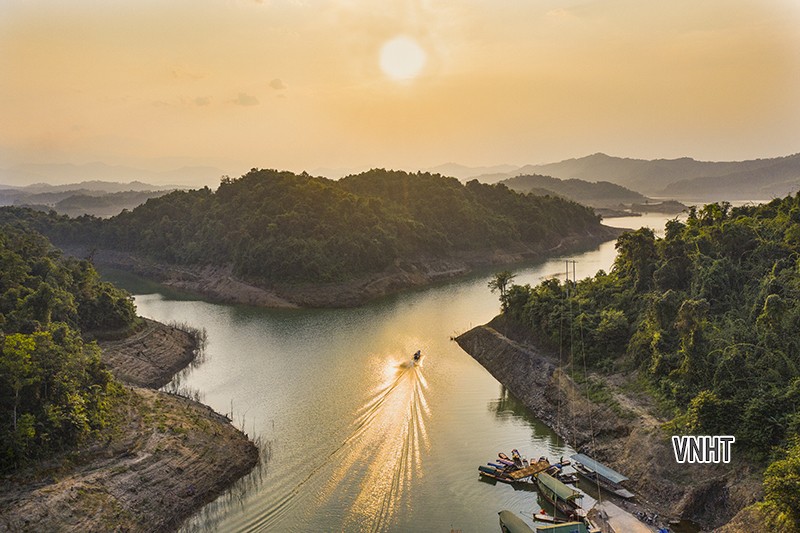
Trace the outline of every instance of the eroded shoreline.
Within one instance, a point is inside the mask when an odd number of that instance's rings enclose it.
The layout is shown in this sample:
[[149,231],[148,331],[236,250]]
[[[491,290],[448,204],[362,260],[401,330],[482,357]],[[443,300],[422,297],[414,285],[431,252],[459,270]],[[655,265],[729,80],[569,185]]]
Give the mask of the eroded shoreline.
[[126,271],[155,281],[165,286],[201,296],[219,302],[275,308],[332,308],[355,307],[385,296],[447,280],[463,277],[483,269],[527,262],[603,243],[619,236],[625,230],[602,225],[598,232],[565,237],[553,247],[520,247],[507,250],[489,249],[455,254],[446,258],[432,258],[420,257],[396,262],[382,272],[365,275],[347,281],[332,283],[281,284],[271,287],[262,287],[252,281],[235,276],[232,265],[220,266],[175,265],[156,261],[131,253],[105,249],[91,249],[85,246],[61,245],[66,254],[81,258],[90,256],[96,265]]
[[144,318],[142,327],[124,339],[99,341],[103,362],[116,378],[123,382],[133,386],[157,389],[167,384],[175,374],[185,368],[194,361],[200,348],[191,334],[177,327]]
[[143,328],[126,339],[102,342],[103,359],[124,385],[113,401],[115,424],[83,446],[61,453],[0,481],[0,531],[160,531],[177,529],[183,521],[222,493],[257,465],[260,455],[255,444],[224,417],[207,406],[186,398],[152,389],[164,384],[177,372],[193,361],[197,351],[191,336],[177,328],[147,320]]
[[666,432],[662,427],[664,421],[655,416],[645,398],[627,393],[622,386],[624,377],[614,376],[604,380],[614,400],[604,404],[595,404],[586,399],[574,382],[561,368],[557,357],[535,343],[520,327],[498,317],[486,325],[478,326],[457,337],[455,341],[538,417],[575,448],[594,457],[628,476],[640,506],[673,520],[689,520],[709,528],[716,528],[730,521],[741,510],[762,497],[760,474],[752,465],[737,457],[728,465],[676,465]]

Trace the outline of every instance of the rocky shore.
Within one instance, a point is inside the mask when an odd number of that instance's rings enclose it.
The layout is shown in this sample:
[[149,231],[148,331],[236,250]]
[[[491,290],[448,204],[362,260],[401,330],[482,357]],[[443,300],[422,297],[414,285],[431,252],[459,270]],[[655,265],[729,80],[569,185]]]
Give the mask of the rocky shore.
[[158,531],[173,530],[198,509],[218,496],[257,465],[259,453],[255,445],[226,418],[204,405],[186,398],[137,386],[157,387],[166,383],[173,374],[191,362],[196,352],[194,341],[185,331],[147,320],[143,328],[124,340],[101,343],[103,358],[117,378],[126,383],[112,402],[116,423],[80,448],[62,453],[0,481],[0,531]]
[[396,262],[381,272],[362,276],[344,282],[330,283],[282,284],[270,287],[259,286],[255,281],[242,279],[236,276],[231,265],[221,266],[178,265],[162,263],[127,252],[91,249],[75,246],[62,246],[67,254],[79,257],[91,257],[95,265],[123,270],[154,280],[166,286],[202,296],[215,301],[276,308],[306,307],[310,308],[353,307],[384,296],[446,280],[464,276],[482,269],[536,260],[550,255],[569,252],[597,245],[617,237],[623,230],[602,225],[597,232],[565,237],[556,246],[531,246],[505,250],[491,249],[453,254],[446,258],[417,257]]
[[[457,337],[456,342],[541,419],[575,448],[596,458],[629,477],[630,486],[637,495],[636,504],[617,502],[632,511],[643,510],[676,520],[690,520],[711,530],[728,522],[742,509],[762,497],[760,471],[735,454],[731,464],[680,465],[675,462],[670,442],[670,435],[663,427],[664,421],[646,395],[631,393],[631,376],[605,376],[601,378],[606,393],[603,401],[590,401],[551,351],[539,345],[519,326],[498,317],[486,325],[476,327]],[[746,520],[746,513],[738,516],[737,521]],[[728,532],[748,530],[731,527]],[[753,527],[752,523],[745,521],[745,527]]]
[[134,386],[157,389],[167,384],[176,373],[194,361],[198,351],[197,340],[189,333],[176,327],[167,325],[148,319],[143,319],[143,325],[130,336],[119,340],[99,342],[102,352],[103,361],[116,378],[123,382]]

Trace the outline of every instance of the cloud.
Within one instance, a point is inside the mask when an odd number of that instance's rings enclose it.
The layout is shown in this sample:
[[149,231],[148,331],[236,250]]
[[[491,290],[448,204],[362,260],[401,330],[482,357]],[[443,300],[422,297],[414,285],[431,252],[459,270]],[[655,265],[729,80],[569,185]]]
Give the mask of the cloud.
[[198,80],[204,78],[205,74],[199,71],[193,70],[180,65],[173,67],[171,73],[173,77],[177,79],[190,80]]
[[551,18],[564,20],[568,19],[572,19],[577,18],[575,14],[572,10],[564,8],[558,8],[547,11],[546,15]]
[[206,106],[210,104],[212,100],[208,97],[198,97],[194,99],[194,104],[198,106]]
[[286,86],[282,80],[277,78],[271,81],[269,85],[272,89],[277,90],[282,90],[286,88]]
[[236,105],[245,106],[254,106],[259,104],[259,100],[254,96],[241,92],[237,96],[234,100],[230,101]]

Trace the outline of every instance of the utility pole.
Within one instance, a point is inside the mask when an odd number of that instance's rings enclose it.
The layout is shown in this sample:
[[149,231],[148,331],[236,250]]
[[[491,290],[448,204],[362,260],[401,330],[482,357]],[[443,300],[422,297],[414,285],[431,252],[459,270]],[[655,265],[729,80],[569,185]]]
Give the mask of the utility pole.
[[565,280],[566,284],[567,298],[569,298],[570,294],[570,276],[569,278],[570,272],[570,262],[572,265],[572,282],[576,284],[577,283],[576,274],[576,260],[565,260]]

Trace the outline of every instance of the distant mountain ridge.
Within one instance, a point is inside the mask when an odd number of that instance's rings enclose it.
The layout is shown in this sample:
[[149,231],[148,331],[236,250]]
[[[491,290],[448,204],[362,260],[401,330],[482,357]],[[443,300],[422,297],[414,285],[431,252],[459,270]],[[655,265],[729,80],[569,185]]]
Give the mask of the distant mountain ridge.
[[87,181],[85,182],[61,185],[35,184],[23,187],[9,188],[0,187],[0,206],[9,205],[28,206],[44,210],[54,209],[58,213],[74,216],[89,214],[101,217],[113,216],[125,209],[132,209],[150,199],[167,194],[177,188],[173,187],[160,186],[139,182],[121,183],[101,181]]
[[521,192],[532,192],[536,194],[551,194],[565,197],[591,207],[609,207],[621,204],[642,203],[648,201],[647,197],[637,192],[616,184],[605,181],[593,182],[575,178],[562,180],[554,177],[536,174],[530,175],[521,175],[498,182],[514,190]]
[[715,162],[699,161],[689,158],[647,160],[615,157],[600,152],[586,157],[569,159],[560,162],[536,165],[527,165],[506,173],[494,173],[477,176],[478,181],[492,183],[524,174],[542,174],[564,179],[576,178],[588,181],[606,181],[651,195],[687,198],[734,199],[769,198],[786,194],[800,189],[800,154],[782,157],[729,162]]
[[455,177],[462,180],[474,178],[478,176],[490,174],[499,174],[511,172],[518,168],[514,165],[500,165],[471,167],[451,162],[426,169],[427,172],[436,173],[446,176]]
[[46,183],[36,183],[24,186],[14,186],[0,185],[0,190],[8,193],[14,191],[20,194],[60,193],[70,191],[89,191],[99,193],[97,194],[136,191],[174,190],[175,186],[163,185],[157,185],[146,183],[139,181],[133,181],[125,183],[120,182],[93,180],[76,183],[69,183],[58,185],[54,185]]
[[[797,191],[800,187],[800,153],[781,157],[726,162],[700,161],[688,157],[650,160],[611,156],[603,153],[597,153],[587,156],[550,163],[519,166],[506,164],[472,167],[452,162],[420,170],[457,178],[463,181],[477,179],[483,183],[495,183],[522,175],[544,175],[566,180],[579,179],[589,182],[606,182],[622,186],[649,196],[677,198],[690,201],[747,200],[765,200]],[[216,187],[225,171],[211,166],[186,166],[166,171],[153,171],[96,162],[81,165],[67,164],[23,164],[0,170],[0,188],[16,188],[32,183],[64,184],[89,181],[110,182],[149,182],[158,184],[147,189],[179,188],[183,185]],[[317,169],[316,173],[337,179],[357,172],[340,169]],[[110,191],[138,190],[129,188]]]
[[157,183],[161,186],[190,184],[194,186],[212,185],[216,186],[225,172],[219,168],[208,166],[186,166],[164,171],[155,171],[119,165],[111,165],[101,162],[94,162],[78,165],[69,163],[53,164],[23,164],[0,169],[0,183],[14,187],[25,186],[32,183],[46,183],[54,185],[89,181],[118,182],[146,181]]
[[772,164],[761,166],[757,168],[734,172],[721,176],[709,176],[683,180],[672,183],[665,188],[663,194],[671,196],[687,196],[706,197],[714,194],[721,189],[726,192],[726,199],[734,200],[749,199],[769,199],[795,193],[800,189],[800,153],[792,156],[775,159]]

